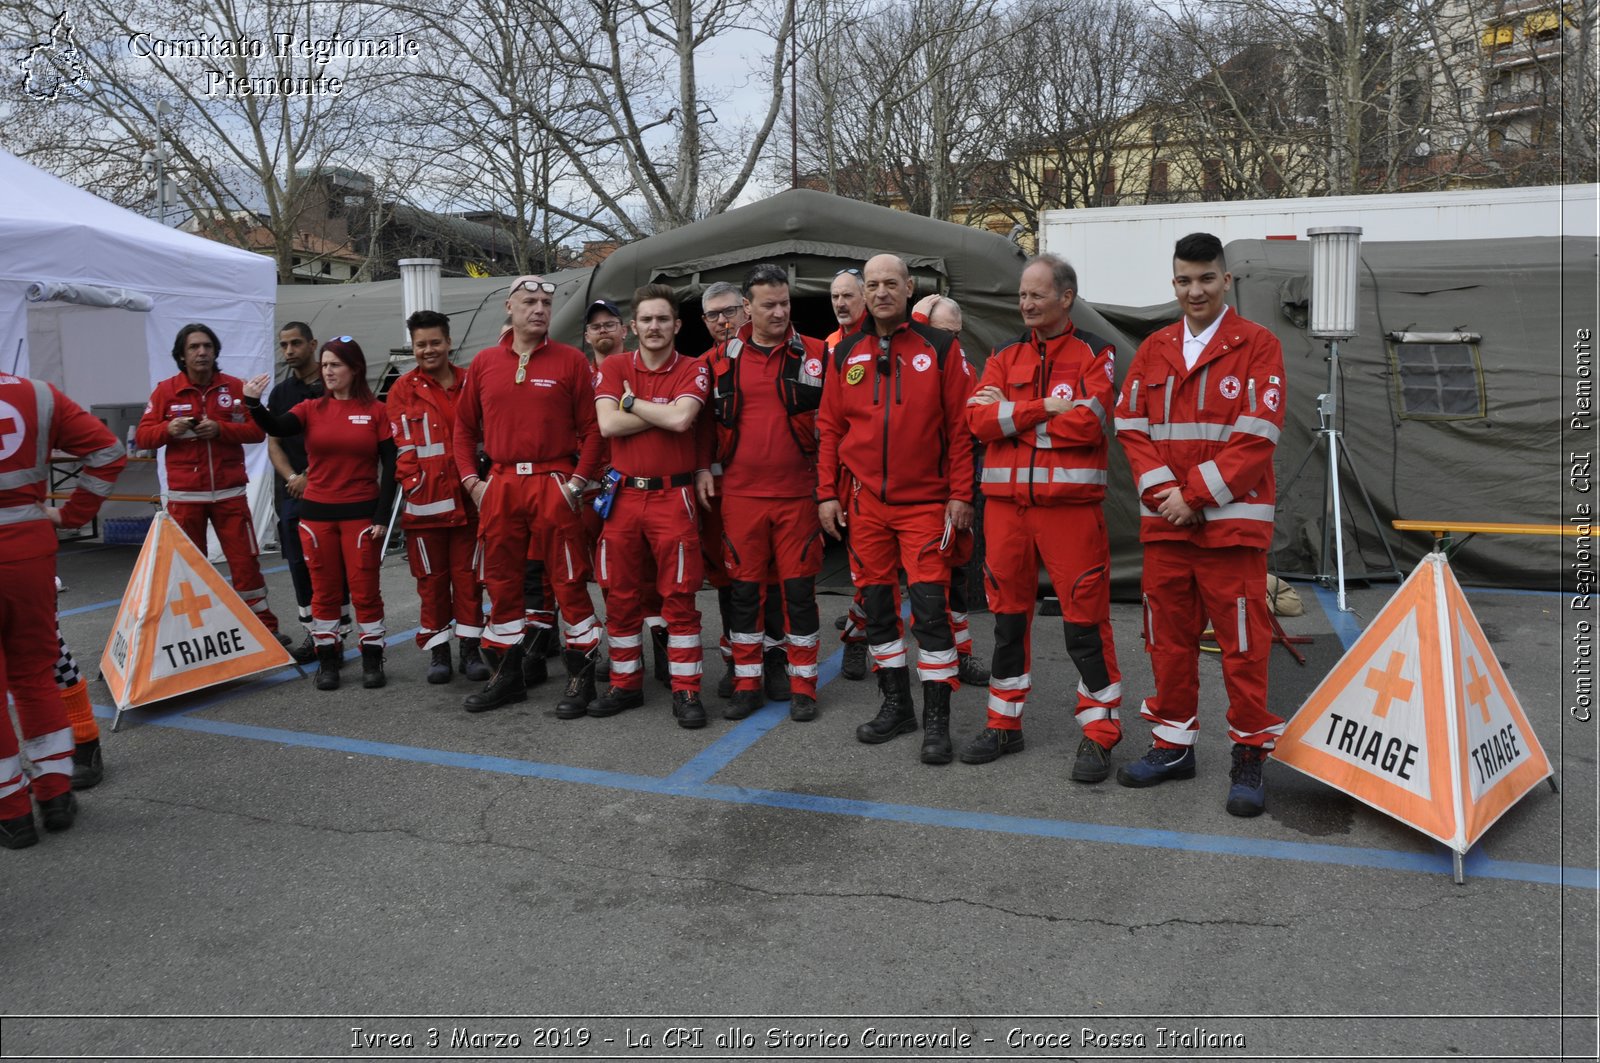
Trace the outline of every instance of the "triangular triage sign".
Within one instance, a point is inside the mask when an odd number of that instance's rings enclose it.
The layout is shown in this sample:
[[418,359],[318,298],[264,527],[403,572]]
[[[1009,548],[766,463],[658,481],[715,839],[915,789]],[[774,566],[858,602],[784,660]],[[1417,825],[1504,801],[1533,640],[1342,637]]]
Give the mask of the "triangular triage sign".
[[101,670],[120,711],[293,663],[292,657],[165,511],[156,513],[130,579],[101,661]]
[[1291,720],[1272,756],[1418,829],[1463,855],[1514,802],[1551,773],[1550,765],[1442,553],[1428,554]]

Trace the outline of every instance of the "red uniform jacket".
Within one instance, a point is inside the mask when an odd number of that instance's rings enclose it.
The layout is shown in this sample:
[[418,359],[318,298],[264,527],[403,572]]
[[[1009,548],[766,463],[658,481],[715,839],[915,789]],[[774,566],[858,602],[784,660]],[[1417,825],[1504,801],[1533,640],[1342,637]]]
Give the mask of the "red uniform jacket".
[[[1182,352],[1184,325],[1182,320],[1150,336],[1141,345],[1124,382],[1116,407],[1115,428],[1131,465],[1140,502],[1141,541],[1179,540],[1210,548],[1244,546],[1265,549],[1271,544],[1275,506],[1274,452],[1281,433],[1285,399],[1283,360],[1279,340],[1269,331],[1229,310],[1193,369],[1186,370]],[[1198,524],[1178,527],[1158,515],[1156,494],[1175,484],[1181,486],[1184,501],[1204,518]]]
[[[823,341],[800,335],[791,328],[785,343],[779,386],[780,398],[788,415],[790,434],[803,454],[809,457],[816,455],[816,413],[821,400],[827,352]],[[713,393],[708,407],[716,423],[716,461],[725,465],[730,462],[739,444],[738,421],[743,398],[740,392],[740,356],[743,346],[751,342],[754,327],[747,322],[733,339],[715,347],[705,355],[713,383]]]
[[455,410],[466,371],[452,365],[453,387],[445,389],[419,367],[398,378],[387,393],[385,401],[396,446],[396,479],[403,493],[402,526],[409,528],[465,525],[468,521],[470,504],[462,487],[451,452],[455,421]]
[[[264,441],[266,435],[243,406],[243,384],[238,378],[218,372],[203,390],[182,372],[158,384],[137,427],[135,437],[138,448],[152,450],[164,447],[168,500],[179,502],[210,502],[245,495],[248,479],[242,445]],[[177,418],[207,417],[219,424],[221,434],[213,439],[199,439],[189,431],[175,438],[168,435],[168,424]]]
[[[994,386],[1005,396],[1001,402],[967,407],[967,424],[987,448],[980,478],[984,495],[1030,505],[1101,502],[1106,494],[1109,415],[1114,403],[1114,345],[1092,334],[1077,330],[1070,325],[1062,335],[1047,340],[1030,331],[990,354],[977,389]],[[1071,402],[1070,410],[1050,416],[1043,406],[1047,395]]]
[[518,360],[508,337],[506,343],[480,351],[468,368],[457,405],[453,455],[459,480],[476,475],[477,448],[481,441],[490,460],[500,464],[529,463],[535,472],[552,471],[573,472],[589,481],[599,477],[601,441],[594,405],[594,371],[582,353],[573,347],[548,339],[531,353],[522,385],[515,382]]
[[44,510],[48,491],[51,450],[61,450],[83,459],[83,467],[73,492],[60,514],[63,527],[79,527],[94,517],[127,462],[124,448],[101,422],[55,388],[41,381],[0,374],[0,556],[13,561],[53,555],[58,550],[55,529]]
[[837,500],[842,470],[889,504],[973,501],[973,444],[965,420],[965,405],[974,380],[955,335],[921,323],[907,322],[882,341],[873,331],[855,333],[840,342],[826,376],[819,416],[818,501]]

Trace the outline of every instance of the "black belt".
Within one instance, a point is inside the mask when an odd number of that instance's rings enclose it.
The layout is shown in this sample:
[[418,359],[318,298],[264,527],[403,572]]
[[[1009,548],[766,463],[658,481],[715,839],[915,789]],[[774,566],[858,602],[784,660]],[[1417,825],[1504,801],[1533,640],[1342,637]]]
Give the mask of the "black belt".
[[621,481],[622,485],[632,489],[645,490],[657,490],[692,486],[694,482],[694,473],[685,473],[664,477],[646,477],[624,476]]

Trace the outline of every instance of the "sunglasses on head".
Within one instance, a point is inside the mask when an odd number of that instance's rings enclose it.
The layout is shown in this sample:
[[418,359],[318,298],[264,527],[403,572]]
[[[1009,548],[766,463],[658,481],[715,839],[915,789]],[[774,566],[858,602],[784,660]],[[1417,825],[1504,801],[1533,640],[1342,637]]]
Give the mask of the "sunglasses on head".
[[524,280],[516,284],[507,295],[514,295],[519,291],[526,290],[534,292],[541,292],[553,295],[557,289],[557,285],[551,282]]

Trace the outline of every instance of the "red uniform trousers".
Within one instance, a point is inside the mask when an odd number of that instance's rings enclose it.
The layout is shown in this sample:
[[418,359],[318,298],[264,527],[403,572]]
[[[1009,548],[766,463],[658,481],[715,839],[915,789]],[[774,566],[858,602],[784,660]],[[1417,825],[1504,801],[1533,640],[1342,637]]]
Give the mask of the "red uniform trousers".
[[853,580],[864,597],[869,649],[878,668],[906,667],[903,627],[896,599],[900,569],[905,571],[912,611],[913,628],[918,644],[918,674],[923,681],[938,681],[959,689],[957,662],[947,602],[949,572],[948,559],[938,550],[945,533],[945,503],[934,502],[897,505],[885,504],[865,486],[856,485],[851,493],[847,520],[849,531],[848,545]]
[[299,526],[300,539],[313,590],[311,632],[317,646],[337,645],[341,639],[338,630],[347,588],[363,646],[383,646],[385,633],[379,574],[383,534],[372,534],[373,518],[331,521],[301,519]]
[[[14,698],[22,736],[21,750],[34,765],[33,795],[42,801],[54,798],[69,790],[72,768],[73,732],[54,679],[54,667],[58,656],[54,555],[0,562],[0,705],[4,705],[7,692]],[[29,778],[23,771],[16,733],[9,718],[0,715],[0,820],[31,814]]]
[[452,635],[462,638],[480,638],[483,631],[482,586],[477,574],[478,530],[475,521],[464,524],[410,528],[406,530],[408,558],[412,575],[416,579],[420,601],[420,627],[415,639],[419,648],[428,649],[447,643]]
[[1110,620],[1110,557],[1102,506],[1099,502],[1042,506],[1019,505],[1006,499],[988,498],[985,503],[986,585],[989,606],[995,620],[995,637],[986,726],[999,729],[1019,729],[1031,684],[1031,625],[1035,614],[1039,567],[1042,563],[1053,584],[1061,606],[1069,653],[1080,673],[1075,714],[1084,734],[1108,750],[1121,739],[1121,685]]
[[[968,612],[968,591],[966,573],[963,567],[967,562],[963,560],[951,565],[948,604],[953,639],[959,656],[971,655],[972,645]],[[846,644],[866,641],[866,615],[861,591],[856,589],[846,615],[846,622],[840,637],[841,642]],[[895,608],[899,611],[898,585],[896,585]],[[970,549],[966,552],[970,558]]]
[[[660,629],[666,625],[661,615],[663,606],[661,596],[655,585],[655,573],[652,565],[641,579],[641,608],[646,626]],[[584,507],[580,514],[592,564],[605,523],[594,510],[590,503],[597,493],[586,496]],[[722,648],[724,657],[731,660],[731,651],[725,634],[722,641]],[[607,604],[607,615],[609,616],[609,593],[602,587],[602,596]],[[706,557],[707,553],[702,538],[702,556]],[[701,509],[702,521],[707,519],[706,510]],[[722,577],[722,583],[726,585],[726,577]],[[716,511],[715,499],[712,512]],[[707,566],[706,573],[712,570]]]
[[1143,580],[1146,648],[1149,652],[1156,693],[1142,704],[1141,715],[1153,725],[1154,745],[1165,748],[1193,747],[1198,737],[1198,663],[1200,638],[1209,617],[1222,653],[1223,678],[1229,701],[1227,716],[1231,742],[1271,750],[1284,727],[1284,720],[1266,708],[1271,626],[1267,610],[1265,551],[1249,547],[1203,548],[1186,542],[1156,541],[1144,543]]
[[[528,560],[541,561],[562,615],[567,644],[571,650],[587,652],[599,643],[599,630],[587,586],[591,570],[580,519],[568,503],[561,484],[570,477],[570,469],[542,468],[530,474],[517,475],[514,465],[495,464],[480,509],[480,573],[486,585],[491,605],[490,622],[483,635],[484,644],[499,651],[521,642],[530,619],[525,603]],[[547,627],[554,621],[547,607],[544,617],[531,622]]]
[[250,514],[248,499],[242,495],[213,502],[168,502],[166,507],[169,514],[190,539],[205,553],[207,549],[206,525],[208,520],[215,531],[229,568],[232,585],[241,598],[272,633],[278,632],[278,620],[268,607],[267,593],[258,560],[259,549]]
[[693,488],[686,487],[643,490],[623,486],[614,499],[597,554],[598,583],[607,590],[607,636],[610,647],[611,683],[622,690],[638,690],[643,683],[641,627],[644,619],[642,587],[652,566],[668,633],[668,663],[672,690],[699,692],[702,667],[700,619],[695,597],[704,579]]
[[774,571],[782,588],[787,669],[793,692],[816,697],[819,615],[815,594],[815,577],[820,572],[822,555],[821,531],[816,504],[810,496],[789,499],[730,496],[722,501],[723,553],[733,592],[731,632],[736,690],[758,690],[761,685],[766,622],[762,596]]

